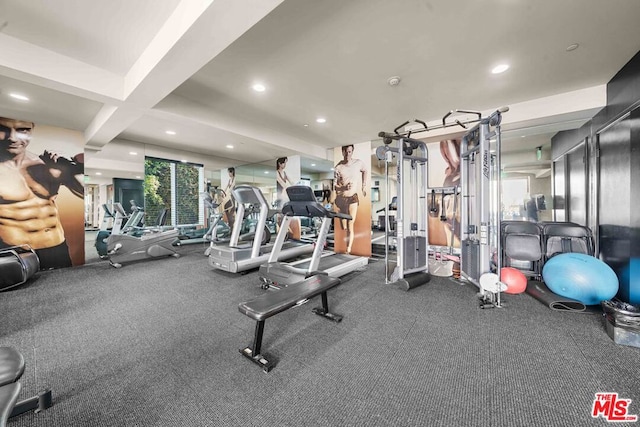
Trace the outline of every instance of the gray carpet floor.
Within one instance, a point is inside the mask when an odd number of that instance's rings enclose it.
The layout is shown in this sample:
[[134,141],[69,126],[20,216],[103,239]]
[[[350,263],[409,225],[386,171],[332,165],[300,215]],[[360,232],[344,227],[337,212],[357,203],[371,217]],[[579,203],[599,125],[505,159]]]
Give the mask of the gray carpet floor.
[[345,316],[341,323],[332,323],[310,312],[317,300],[284,312],[266,321],[263,351],[278,362],[268,375],[240,355],[238,350],[252,342],[255,323],[237,310],[238,303],[261,294],[256,272],[238,276],[211,269],[199,245],[180,248],[181,257],[132,263],[115,270],[102,260],[80,267],[40,273],[31,284],[0,294],[0,345],[12,345],[24,353],[27,365],[21,396],[26,397],[47,386],[53,390],[54,406],[38,414],[29,413],[10,419],[9,426],[371,426],[592,426],[609,425],[604,419],[590,417],[596,392],[615,392],[632,402],[628,413],[640,415],[640,349],[615,344],[607,335],[601,315],[554,312],[527,295],[504,295],[505,308],[480,311],[473,287],[441,277],[408,292],[384,283],[384,262],[373,260],[365,270],[350,275],[328,295],[331,310]]

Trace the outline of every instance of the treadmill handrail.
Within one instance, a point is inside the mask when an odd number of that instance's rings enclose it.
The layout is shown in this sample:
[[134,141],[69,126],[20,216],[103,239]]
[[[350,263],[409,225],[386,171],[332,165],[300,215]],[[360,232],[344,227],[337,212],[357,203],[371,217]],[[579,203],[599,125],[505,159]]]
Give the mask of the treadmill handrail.
[[252,246],[251,253],[252,258],[258,257],[260,250],[264,234],[264,230],[269,209],[266,199],[259,188],[248,185],[237,185],[232,191],[233,196],[237,203],[236,218],[233,227],[229,246],[234,247],[238,245],[242,220],[244,218],[245,208],[247,204],[259,206],[259,214]]

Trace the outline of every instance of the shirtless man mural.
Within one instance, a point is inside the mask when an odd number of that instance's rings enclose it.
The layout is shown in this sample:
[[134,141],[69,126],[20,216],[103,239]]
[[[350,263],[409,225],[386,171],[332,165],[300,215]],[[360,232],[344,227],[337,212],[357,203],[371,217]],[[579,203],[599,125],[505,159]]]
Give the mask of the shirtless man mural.
[[55,201],[61,184],[65,186],[76,196],[82,198],[84,193],[83,184],[75,177],[84,171],[82,153],[70,160],[48,151],[39,156],[25,151],[31,140],[34,123],[0,117],[0,248],[27,244],[35,250],[40,260],[41,270],[71,266],[71,259]]
[[346,252],[351,253],[352,248],[355,236],[354,229],[359,203],[359,193],[366,198],[368,183],[368,169],[366,164],[361,160],[352,158],[354,147],[353,144],[342,146],[342,151],[343,159],[335,167],[334,175],[336,196],[335,200],[335,204],[338,210],[342,213],[349,214],[353,220],[340,219],[342,229],[347,231],[347,245]]

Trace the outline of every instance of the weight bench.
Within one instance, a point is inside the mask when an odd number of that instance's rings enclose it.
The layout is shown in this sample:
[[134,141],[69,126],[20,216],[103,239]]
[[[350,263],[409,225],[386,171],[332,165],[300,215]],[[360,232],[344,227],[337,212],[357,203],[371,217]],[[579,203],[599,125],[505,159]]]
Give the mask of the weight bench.
[[268,372],[275,366],[275,362],[270,362],[261,351],[261,347],[265,320],[292,307],[303,304],[308,300],[320,294],[322,298],[322,307],[316,307],[312,311],[317,314],[335,322],[340,322],[343,317],[329,312],[327,296],[327,291],[341,283],[340,279],[323,274],[319,274],[308,278],[304,280],[277,291],[268,292],[252,300],[239,304],[239,311],[257,321],[253,345],[240,350],[240,354],[263,368],[264,372]]
[[30,398],[17,402],[18,395],[21,389],[21,385],[18,381],[24,372],[25,368],[25,363],[22,354],[12,347],[0,347],[0,427],[5,427],[7,422],[8,418],[16,416],[29,411],[35,410],[36,413],[48,408],[52,405],[52,394],[51,390],[47,389]]
[[38,272],[40,268],[39,258],[33,249],[27,245],[15,246],[0,249],[0,292],[23,284]]

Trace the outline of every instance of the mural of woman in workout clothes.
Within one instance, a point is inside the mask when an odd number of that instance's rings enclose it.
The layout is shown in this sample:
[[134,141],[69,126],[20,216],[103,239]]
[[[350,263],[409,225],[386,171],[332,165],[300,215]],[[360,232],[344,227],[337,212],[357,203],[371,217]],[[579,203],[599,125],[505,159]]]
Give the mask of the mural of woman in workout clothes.
[[219,208],[222,214],[223,214],[223,218],[231,230],[233,229],[235,218],[236,208],[237,208],[235,200],[233,197],[232,192],[235,187],[236,177],[236,172],[234,167],[229,167],[227,170],[228,178],[225,186],[224,187],[224,198]]
[[[335,198],[334,203],[336,211],[350,215],[352,220],[337,220],[338,224],[335,227],[335,251],[348,253],[363,256],[371,256],[371,215],[370,184],[370,143],[350,144],[335,150],[335,158],[341,157],[334,169],[334,186]],[[366,161],[360,160],[365,157]]]
[[[284,204],[289,200],[285,189],[294,184],[285,170],[288,162],[288,157],[281,157],[276,159],[276,205],[278,209],[281,209]],[[299,218],[293,218],[289,227],[289,237],[296,239],[301,239],[301,227]],[[283,218],[279,217],[278,222],[278,229]]]

